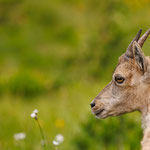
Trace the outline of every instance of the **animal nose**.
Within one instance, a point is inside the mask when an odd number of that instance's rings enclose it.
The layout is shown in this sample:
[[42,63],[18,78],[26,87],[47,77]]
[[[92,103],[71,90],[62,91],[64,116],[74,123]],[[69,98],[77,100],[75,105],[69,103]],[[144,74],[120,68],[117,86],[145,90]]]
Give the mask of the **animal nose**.
[[96,103],[92,102],[90,104],[92,109],[95,105],[95,104]]

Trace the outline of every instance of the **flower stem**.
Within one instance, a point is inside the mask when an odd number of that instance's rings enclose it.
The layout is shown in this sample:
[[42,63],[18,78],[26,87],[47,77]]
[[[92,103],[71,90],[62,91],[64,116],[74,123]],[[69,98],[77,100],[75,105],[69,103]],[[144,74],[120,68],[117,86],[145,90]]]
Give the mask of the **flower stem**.
[[42,139],[44,142],[44,144],[42,145],[44,148],[46,150],[45,138],[40,124],[38,118],[36,118],[36,120],[38,124],[42,138]]

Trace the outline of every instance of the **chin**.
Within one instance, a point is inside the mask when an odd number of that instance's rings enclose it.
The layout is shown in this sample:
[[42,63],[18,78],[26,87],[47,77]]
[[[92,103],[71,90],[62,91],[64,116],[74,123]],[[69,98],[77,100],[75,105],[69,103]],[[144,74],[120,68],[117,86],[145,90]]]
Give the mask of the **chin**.
[[109,112],[109,113],[105,111],[103,111],[103,112],[99,114],[95,114],[96,118],[101,119],[105,119],[109,117],[112,117],[122,115],[118,113],[119,114],[115,113],[110,112],[112,113]]
[[96,114],[96,118],[99,119],[105,119],[109,116],[97,116]]
[[100,119],[104,119],[110,116],[106,114],[106,111],[103,111],[103,112],[95,114],[95,113],[93,114],[97,117],[96,118]]

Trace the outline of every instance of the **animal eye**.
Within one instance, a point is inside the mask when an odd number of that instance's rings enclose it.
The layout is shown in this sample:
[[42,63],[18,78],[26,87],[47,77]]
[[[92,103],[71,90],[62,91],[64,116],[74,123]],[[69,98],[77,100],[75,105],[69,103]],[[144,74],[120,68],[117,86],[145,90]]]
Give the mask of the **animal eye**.
[[116,82],[120,84],[124,82],[125,79],[124,78],[120,76],[116,76],[115,79]]

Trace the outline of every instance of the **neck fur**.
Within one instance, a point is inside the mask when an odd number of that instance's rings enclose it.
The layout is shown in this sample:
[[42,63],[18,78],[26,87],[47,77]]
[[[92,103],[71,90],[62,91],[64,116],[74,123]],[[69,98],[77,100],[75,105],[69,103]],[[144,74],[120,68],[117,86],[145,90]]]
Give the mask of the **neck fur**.
[[146,128],[150,127],[150,107],[148,104],[147,107],[146,106],[143,112],[142,110],[142,127],[145,132]]
[[140,109],[139,109],[142,114],[142,127],[145,132],[145,129],[148,127],[150,127],[150,92],[149,94],[150,87],[149,86],[150,84],[147,84],[145,88],[143,88],[143,90],[142,94],[140,94],[144,96],[139,96],[140,106],[139,105]]
[[149,150],[150,148],[150,108],[148,105],[146,109],[145,107],[145,112],[142,112],[142,127],[144,131],[144,135],[142,140],[141,143],[142,147],[141,150]]

